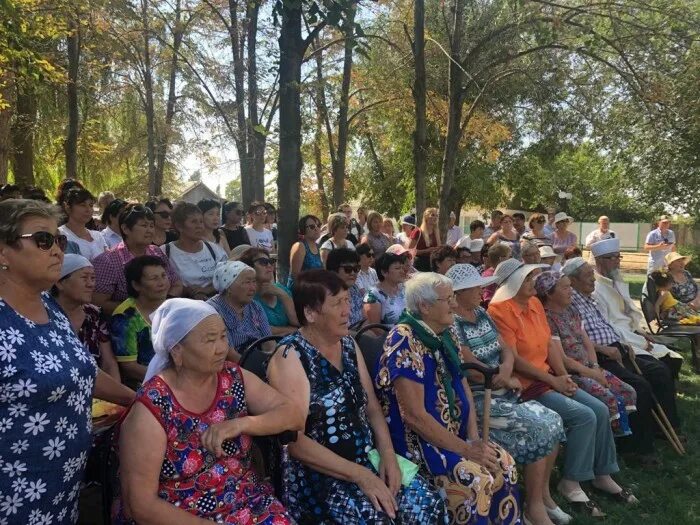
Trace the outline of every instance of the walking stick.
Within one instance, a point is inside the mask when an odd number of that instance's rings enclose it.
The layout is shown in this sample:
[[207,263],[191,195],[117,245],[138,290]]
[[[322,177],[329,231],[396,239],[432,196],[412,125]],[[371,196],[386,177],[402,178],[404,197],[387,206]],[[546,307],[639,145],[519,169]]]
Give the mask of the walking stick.
[[[655,405],[652,414],[657,424],[662,430],[666,438],[671,444],[675,451],[680,455],[684,455],[686,452],[684,447],[677,435],[674,428],[670,423],[664,411],[652,390],[651,392],[651,396]],[[629,355],[630,359],[637,373],[641,376],[643,375],[633,355]]]
[[460,366],[465,377],[468,370],[474,370],[480,373],[484,376],[484,406],[482,420],[482,438],[485,442],[489,441],[491,395],[493,376],[499,372],[499,367],[493,368],[489,368],[477,363],[464,363]]

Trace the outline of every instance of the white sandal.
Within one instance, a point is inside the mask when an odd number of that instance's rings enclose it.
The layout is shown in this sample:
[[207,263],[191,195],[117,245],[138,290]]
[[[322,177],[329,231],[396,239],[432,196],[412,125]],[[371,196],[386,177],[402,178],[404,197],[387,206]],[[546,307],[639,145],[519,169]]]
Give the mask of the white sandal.
[[573,519],[573,517],[565,512],[557,505],[554,509],[550,508],[545,505],[546,511],[551,521],[558,525],[568,525]]

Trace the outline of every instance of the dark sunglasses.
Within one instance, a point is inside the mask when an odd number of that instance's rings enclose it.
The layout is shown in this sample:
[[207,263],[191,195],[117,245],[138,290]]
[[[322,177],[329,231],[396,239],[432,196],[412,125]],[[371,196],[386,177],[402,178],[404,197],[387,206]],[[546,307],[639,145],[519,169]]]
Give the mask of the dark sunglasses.
[[348,274],[353,273],[357,273],[361,270],[361,266],[359,265],[341,265],[340,267],[344,272]]
[[155,214],[164,219],[167,219],[171,217],[171,212],[169,211],[158,211],[160,212],[155,212]]
[[24,234],[19,236],[19,239],[32,239],[38,248],[44,251],[50,250],[54,244],[57,244],[61,251],[65,251],[68,241],[67,237],[62,234],[55,235],[49,232],[44,231],[41,231],[30,234]]
[[369,258],[374,258],[375,256],[376,255],[372,252],[369,253],[365,255]]
[[264,266],[270,266],[275,264],[275,260],[270,258],[259,258],[254,260],[254,263],[258,263]]
[[[148,208],[143,205],[139,204],[132,207],[120,222],[122,224],[126,223],[132,215],[136,214],[141,215],[146,219],[153,220],[154,218],[153,212]],[[158,212],[161,213],[170,213],[168,212]]]

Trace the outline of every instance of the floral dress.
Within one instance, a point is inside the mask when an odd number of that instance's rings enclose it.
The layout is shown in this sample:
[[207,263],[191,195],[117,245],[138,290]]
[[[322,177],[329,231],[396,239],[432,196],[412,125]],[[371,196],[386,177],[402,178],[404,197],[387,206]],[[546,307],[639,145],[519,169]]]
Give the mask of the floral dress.
[[[138,392],[135,402],[140,402],[153,414],[165,431],[167,438],[166,450],[160,472],[158,497],[198,517],[229,525],[289,525],[293,523],[282,505],[275,497],[271,485],[260,480],[251,467],[251,455],[252,437],[244,435],[225,441],[222,447],[225,454],[219,459],[201,445],[201,434],[213,424],[247,415],[243,378],[240,368],[232,362],[226,362],[223,370],[219,372],[217,392],[211,407],[201,414],[192,413],[181,406],[165,381],[157,375],[145,383]],[[135,523],[125,516],[122,502],[118,501],[114,524]]]
[[405,307],[405,295],[404,286],[401,285],[397,294],[391,296],[378,287],[373,287],[365,294],[364,303],[369,304],[374,304],[378,303],[381,307],[381,314],[380,323],[393,326],[397,323]]
[[[461,379],[461,372],[439,351],[432,351],[418,339],[409,325],[397,324],[388,335],[380,361],[376,382],[379,397],[389,428],[396,452],[419,465],[422,473],[438,487],[446,500],[451,525],[521,524],[521,511],[516,468],[512,457],[498,445],[494,445],[501,472],[494,476],[484,467],[449,450],[438,448],[404,424],[395,392],[394,382],[401,377],[423,385],[425,398],[424,406],[430,415],[442,426],[463,440],[468,438],[469,401]],[[450,381],[454,395],[454,415],[450,414],[449,397],[444,385],[445,380]]]
[[101,356],[100,349],[101,344],[110,341],[110,333],[105,319],[99,307],[91,304],[87,304],[82,307],[85,313],[85,318],[78,333],[79,340],[84,343],[86,347],[99,364]]
[[[571,377],[581,389],[605,403],[609,410],[612,429],[616,436],[627,436],[631,434],[627,413],[636,411],[636,392],[633,387],[626,383],[610,372],[600,368],[609,384],[608,389],[593,379],[576,374]],[[591,366],[583,340],[584,331],[581,318],[577,311],[570,305],[565,311],[558,313],[546,308],[546,313],[552,336],[560,339],[564,351],[567,356],[586,366]]]
[[689,303],[693,301],[698,294],[698,285],[695,281],[690,273],[684,269],[684,273],[686,281],[683,283],[674,282],[671,291],[672,295],[679,301],[683,303]]
[[[508,451],[514,458],[517,463],[526,464],[533,463],[550,454],[557,444],[565,440],[565,434],[561,417],[555,412],[534,401],[519,403],[519,393],[513,390],[500,389],[492,392],[490,419],[490,437]],[[500,366],[502,349],[499,342],[497,330],[494,323],[483,308],[477,308],[474,322],[455,315],[455,328],[460,344],[468,347],[477,359],[489,367]],[[484,408],[484,390],[482,384],[470,383],[477,413],[481,418]]]
[[66,525],[76,523],[78,516],[78,497],[92,440],[91,404],[97,368],[95,361],[74,333],[69,321],[54,299],[44,293],[42,300],[49,317],[48,324],[38,324],[24,317],[0,299],[0,524],[31,524]]
[[[342,338],[342,371],[338,370],[315,349],[300,333],[296,332],[283,339],[279,346],[291,345],[297,352],[310,384],[310,403],[305,432],[306,436],[347,460],[373,470],[367,454],[373,447],[373,437],[367,414],[367,395],[360,381],[354,340],[349,337]],[[300,525],[372,525],[445,524],[447,517],[442,499],[423,477],[417,475],[408,487],[402,486],[397,496],[398,516],[394,521],[384,513],[376,511],[373,505],[356,484],[325,475],[291,458],[286,467],[288,509]]]
[[350,309],[349,322],[350,326],[356,325],[366,318],[363,309],[363,293],[355,283],[349,290]]

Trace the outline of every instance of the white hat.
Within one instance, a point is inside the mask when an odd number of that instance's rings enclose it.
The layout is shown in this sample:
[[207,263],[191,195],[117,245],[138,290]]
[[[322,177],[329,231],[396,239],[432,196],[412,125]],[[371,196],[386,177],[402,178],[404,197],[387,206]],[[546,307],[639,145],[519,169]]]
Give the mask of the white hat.
[[586,263],[585,259],[581,257],[576,257],[566,261],[561,270],[564,275],[569,276],[573,274],[582,266]]
[[468,235],[466,235],[459,239],[459,240],[455,246],[455,249],[464,248],[465,248],[471,251],[471,245],[472,241]]
[[619,238],[611,238],[598,241],[592,244],[590,248],[591,252],[594,257],[599,257],[607,254],[614,253],[618,253],[620,250],[620,242]]
[[455,264],[446,272],[445,276],[452,280],[453,284],[453,290],[456,291],[482,286],[486,286],[495,282],[496,278],[495,276],[489,277],[482,277],[478,272],[475,267],[470,264]]
[[539,247],[539,251],[540,255],[541,258],[545,258],[556,257],[556,254],[551,246],[547,245],[546,245]]
[[496,268],[494,275],[499,285],[491,301],[493,303],[502,302],[513,298],[519,291],[526,277],[534,270],[540,268],[545,268],[549,270],[550,266],[546,264],[525,264],[521,261],[511,258],[500,263]]
[[560,212],[555,214],[554,221],[555,225],[558,222],[562,221],[573,222],[574,218],[570,216],[564,212]]
[[213,287],[220,293],[222,293],[230,287],[236,280],[241,273],[249,270],[255,273],[255,270],[246,264],[240,261],[225,261],[219,263],[216,267],[212,280]]
[[93,267],[92,263],[86,258],[81,255],[77,254],[65,254],[64,257],[60,273],[60,280],[68,276],[76,271],[86,267]]
[[473,253],[480,252],[483,248],[485,242],[483,239],[472,239],[469,247],[471,252],[475,252]]

